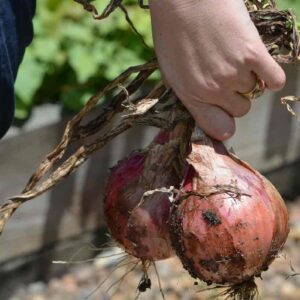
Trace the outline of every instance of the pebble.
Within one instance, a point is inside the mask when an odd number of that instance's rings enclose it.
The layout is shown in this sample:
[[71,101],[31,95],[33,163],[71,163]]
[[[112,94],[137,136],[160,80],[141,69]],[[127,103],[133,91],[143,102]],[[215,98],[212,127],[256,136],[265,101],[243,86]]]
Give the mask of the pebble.
[[90,282],[93,277],[95,277],[95,273],[96,269],[91,265],[85,265],[87,266],[77,267],[77,268],[73,270],[73,275],[77,282],[77,283],[81,285]]
[[296,287],[296,286],[289,282],[282,286],[281,293],[281,299],[290,300],[299,300],[300,298],[300,287]]
[[68,275],[64,275],[61,280],[64,287],[64,291],[69,292],[67,293],[73,294],[78,290],[78,286],[75,277],[71,274],[66,274]]

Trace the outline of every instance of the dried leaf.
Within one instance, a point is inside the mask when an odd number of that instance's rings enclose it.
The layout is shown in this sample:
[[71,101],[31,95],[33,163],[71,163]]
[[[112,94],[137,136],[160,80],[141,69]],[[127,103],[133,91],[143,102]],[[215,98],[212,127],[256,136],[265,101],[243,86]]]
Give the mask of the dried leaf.
[[291,114],[292,115],[297,118],[298,122],[300,122],[300,118],[299,117],[295,111],[289,103],[290,102],[298,102],[300,101],[300,97],[292,96],[286,96],[281,98],[281,103],[286,106],[287,109]]

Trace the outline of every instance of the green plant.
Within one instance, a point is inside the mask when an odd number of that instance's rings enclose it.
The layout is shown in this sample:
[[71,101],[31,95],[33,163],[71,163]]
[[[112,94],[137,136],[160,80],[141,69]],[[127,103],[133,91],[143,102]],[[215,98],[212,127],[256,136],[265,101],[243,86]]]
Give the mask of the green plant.
[[[150,48],[146,48],[141,42],[139,37],[135,34],[126,21],[122,12],[118,10],[114,12],[110,18],[101,22],[96,21],[76,3],[72,0],[65,1],[51,0],[38,0],[37,5],[37,12],[34,20],[35,36],[32,45],[28,48],[19,72],[16,84],[16,119],[25,119],[34,105],[44,102],[53,102],[60,101],[68,110],[78,111],[86,102],[89,97],[124,70],[130,66],[145,62],[154,56],[152,46],[149,12],[141,9],[136,5],[136,1],[126,1],[129,14],[139,31],[143,36]],[[107,1],[98,1],[100,11]]]
[[300,2],[297,0],[277,0],[276,2],[281,10],[282,9],[290,8],[294,10],[296,14],[300,16]]
[[[278,0],[277,2],[280,9],[286,9],[288,8],[293,10],[296,15],[297,18],[298,16],[298,22],[300,17],[300,2],[297,0]],[[298,28],[300,31],[300,23],[299,21],[298,23]]]

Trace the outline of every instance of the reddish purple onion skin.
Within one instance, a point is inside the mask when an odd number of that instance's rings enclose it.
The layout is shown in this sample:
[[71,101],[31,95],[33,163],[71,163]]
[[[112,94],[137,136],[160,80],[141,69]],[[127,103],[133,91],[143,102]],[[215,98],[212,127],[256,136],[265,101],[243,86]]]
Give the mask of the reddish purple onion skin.
[[[198,278],[208,283],[227,284],[235,284],[247,281],[255,276],[260,276],[261,272],[267,269],[284,245],[289,231],[287,209],[280,195],[271,183],[259,173],[251,168],[248,164],[229,154],[222,143],[214,141],[203,135],[200,139],[192,143],[192,149],[187,159],[188,165],[187,172],[181,190],[181,194],[175,202],[172,207],[169,223],[172,243],[184,266],[194,278]],[[239,196],[224,192],[220,192],[206,197],[201,197],[185,193],[192,191],[209,194],[212,186],[220,190],[222,185],[230,185],[238,188],[244,195]]]
[[154,193],[142,201],[141,200],[145,192],[160,188],[173,186],[178,188],[183,176],[177,172],[180,168],[179,155],[179,150],[181,143],[181,135],[183,128],[179,128],[171,132],[162,131],[154,140],[146,150],[132,153],[131,155],[117,164],[111,171],[106,188],[106,196],[104,202],[104,209],[108,228],[113,238],[130,254],[144,261],[149,260],[154,261],[168,258],[174,255],[171,244],[167,222],[169,217],[170,209],[171,205],[167,194],[159,192]]

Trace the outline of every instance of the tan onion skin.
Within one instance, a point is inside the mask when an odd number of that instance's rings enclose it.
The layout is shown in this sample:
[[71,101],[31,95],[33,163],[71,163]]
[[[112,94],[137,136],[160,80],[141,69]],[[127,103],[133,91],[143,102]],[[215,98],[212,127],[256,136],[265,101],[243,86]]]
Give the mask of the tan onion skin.
[[182,179],[182,174],[179,159],[182,132],[184,132],[185,125],[180,126],[169,132],[165,131],[160,132],[159,134],[146,150],[132,153],[130,156],[118,163],[118,165],[112,169],[106,187],[106,196],[104,202],[104,209],[108,228],[113,238],[124,248],[126,252],[144,261],[148,260],[153,261],[169,258],[175,254],[171,244],[167,222],[169,218],[171,204],[166,193],[157,192],[141,201],[145,192],[161,188],[173,186],[178,188]]
[[[193,142],[191,152],[187,158],[188,166],[187,173],[181,189],[181,195],[173,205],[169,223],[172,243],[184,266],[194,278],[198,278],[208,283],[227,284],[235,284],[243,282],[255,276],[260,276],[261,272],[267,269],[283,246],[287,238],[289,230],[287,209],[280,195],[271,183],[259,173],[237,158],[229,154],[222,143],[214,141],[203,134]],[[195,191],[199,193],[208,192],[214,187],[223,185],[230,185],[238,188],[242,193],[249,194],[240,196],[222,192],[204,198],[194,195],[183,197],[186,192]]]

